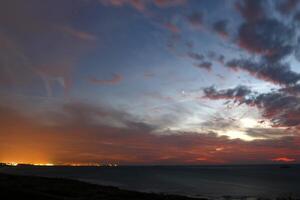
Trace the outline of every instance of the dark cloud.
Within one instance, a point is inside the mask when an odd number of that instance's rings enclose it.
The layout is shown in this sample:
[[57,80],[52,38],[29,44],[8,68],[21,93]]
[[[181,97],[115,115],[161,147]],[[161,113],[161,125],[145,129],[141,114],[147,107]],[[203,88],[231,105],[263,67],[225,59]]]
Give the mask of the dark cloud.
[[294,22],[295,20],[298,24],[300,21],[300,12],[296,12],[298,13],[295,13],[294,18]]
[[[194,66],[200,68],[205,69],[209,71],[213,68],[212,67],[213,63],[211,62],[210,61],[214,61],[222,63],[224,63],[225,57],[224,55],[218,54],[212,51],[209,51],[207,54],[207,56],[205,56],[202,54],[197,53],[193,52],[188,52],[187,55],[190,58],[194,60],[199,62],[200,60],[200,63],[195,63]],[[208,60],[211,60],[209,61],[207,61],[203,60],[207,57]]]
[[193,52],[188,52],[187,55],[188,57],[197,61],[202,61],[204,59],[204,55],[202,54],[197,53]]
[[[293,28],[287,25],[281,21],[267,17],[266,11],[264,9],[268,1],[262,0],[245,0],[243,1],[239,1],[236,3],[236,7],[244,18],[245,22],[239,27],[238,34],[238,43],[240,47],[247,50],[248,52],[257,54],[268,60],[273,62],[281,59],[292,53],[294,46],[293,41],[295,34]],[[292,5],[296,3],[294,0],[287,0],[280,4],[280,8],[284,10],[291,9]]]
[[222,90],[215,90],[217,89],[213,86],[206,88],[203,89],[204,95],[203,97],[211,99],[233,99],[236,101],[240,102],[244,102],[245,98],[251,93],[251,91],[248,87],[244,86],[238,86],[234,88],[230,89]]
[[228,22],[227,20],[218,20],[220,21],[216,21],[213,25],[213,30],[221,36],[224,37],[228,37],[228,32],[227,28]]
[[261,19],[265,17],[266,15],[264,7],[264,4],[268,1],[262,0],[245,0],[241,1],[237,1],[235,5],[237,9],[245,20],[248,22],[253,22]]
[[250,106],[254,106],[261,110],[263,117],[270,120],[274,127],[290,127],[299,128],[300,124],[300,98],[296,96],[290,95],[283,92],[277,91],[273,91],[269,93],[257,94],[250,91],[247,87],[243,86],[237,86],[236,88],[224,90],[217,90],[213,87],[206,88],[203,90],[205,98],[214,99],[231,99],[242,104],[246,104]]
[[261,19],[263,20],[256,21],[252,23],[245,23],[240,26],[238,31],[238,43],[240,47],[248,51],[248,52],[253,53],[260,55],[269,61],[277,61],[285,57],[293,52],[294,44],[294,39],[295,33],[293,29],[279,21],[275,19]]
[[297,85],[294,85],[286,87],[280,89],[280,91],[291,94],[292,95],[300,95],[300,86],[299,84],[295,84]]
[[270,92],[272,93],[261,94],[259,95],[254,99],[250,101],[250,105],[254,105],[260,109],[262,110],[262,114],[264,118],[270,119],[273,124],[274,127],[296,127],[300,125],[300,98],[298,97],[279,92]]
[[188,16],[187,17],[188,22],[194,27],[197,28],[202,27],[203,23],[203,13],[199,12],[195,12],[190,15]]
[[195,67],[208,70],[209,71],[210,71],[212,67],[212,63],[211,62],[207,62],[206,61],[196,64],[194,64]]
[[216,61],[223,64],[225,60],[225,56],[221,54],[219,54],[213,51],[209,51],[207,54],[207,57],[213,61]]
[[282,129],[272,128],[248,128],[246,131],[247,135],[252,136],[250,137],[261,138],[266,139],[279,138],[283,136],[288,136],[289,134],[286,130]]
[[[214,95],[210,96],[206,94],[206,98],[217,99],[231,99],[237,101],[241,104],[245,103],[250,106],[255,106],[260,110],[263,117],[271,121],[274,127],[297,128],[300,124],[299,118],[300,114],[299,111],[300,101],[298,95],[300,90],[298,85],[300,80],[300,74],[291,70],[290,65],[282,60],[296,51],[297,55],[296,43],[295,42],[296,38],[295,29],[292,23],[283,20],[279,18],[271,18],[267,16],[266,7],[268,1],[260,0],[254,1],[248,0],[237,2],[236,6],[242,16],[246,20],[240,26],[238,30],[238,44],[240,48],[245,50],[252,54],[259,55],[258,59],[235,59],[229,60],[226,64],[227,67],[234,70],[242,70],[259,79],[279,85],[282,88],[266,93],[259,94],[255,92],[248,91],[245,95],[238,98],[229,94],[233,89],[223,90],[213,90],[209,91]],[[287,14],[295,8],[298,2],[291,0],[278,2],[276,9],[283,14]],[[248,134],[253,135],[268,137],[269,134],[267,129],[264,135],[258,130],[253,130]],[[237,86],[235,89],[237,89],[241,86]]]
[[298,5],[300,1],[298,0],[284,0],[282,1],[277,4],[276,8],[281,14],[285,15],[290,14],[293,10],[297,9],[297,5]]
[[300,39],[299,37],[295,48],[295,54],[294,55],[298,62],[300,61]]
[[226,65],[228,67],[235,70],[243,70],[249,72],[249,73],[257,78],[277,84],[285,86],[293,85],[297,83],[300,79],[300,74],[295,72],[291,71],[289,64],[276,62],[278,63],[271,63],[263,61],[258,62],[252,61],[249,59],[234,59],[227,62]]
[[220,130],[224,131],[229,130],[235,130],[240,128],[239,122],[238,121],[231,118],[225,118],[217,114],[212,117],[211,117],[206,121],[202,123],[201,122],[201,127],[207,128],[209,130]]

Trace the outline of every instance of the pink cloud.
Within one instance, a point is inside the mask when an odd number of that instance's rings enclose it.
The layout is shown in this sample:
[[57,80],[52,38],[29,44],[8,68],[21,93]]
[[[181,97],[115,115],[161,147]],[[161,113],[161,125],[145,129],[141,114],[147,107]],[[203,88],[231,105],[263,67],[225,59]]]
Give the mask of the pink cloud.
[[173,33],[180,33],[180,30],[178,26],[170,22],[166,23],[164,25],[166,29],[167,29]]
[[146,10],[145,9],[146,6],[145,1],[141,0],[101,0],[99,1],[105,5],[112,6],[121,7],[125,5],[129,5],[140,11]]
[[60,28],[62,31],[74,37],[82,40],[91,41],[97,40],[97,37],[89,33],[83,31],[77,30],[71,27],[65,26],[64,26]]

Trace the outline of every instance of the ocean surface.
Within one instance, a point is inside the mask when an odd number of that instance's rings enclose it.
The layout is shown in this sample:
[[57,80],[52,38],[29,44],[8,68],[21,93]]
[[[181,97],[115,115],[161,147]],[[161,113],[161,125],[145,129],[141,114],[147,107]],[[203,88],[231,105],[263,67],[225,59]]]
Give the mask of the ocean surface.
[[250,166],[147,166],[113,167],[109,168],[103,167],[39,167],[35,166],[13,167],[4,167],[0,168],[0,172],[25,175],[35,175],[49,177],[59,177],[75,179],[98,184],[116,186],[122,189],[136,190],[139,191],[154,192],[185,195],[189,196],[210,197],[220,197],[224,196],[239,197],[285,197],[289,196],[296,197],[300,197],[300,165],[292,165],[288,168],[284,168],[277,165],[252,165]]

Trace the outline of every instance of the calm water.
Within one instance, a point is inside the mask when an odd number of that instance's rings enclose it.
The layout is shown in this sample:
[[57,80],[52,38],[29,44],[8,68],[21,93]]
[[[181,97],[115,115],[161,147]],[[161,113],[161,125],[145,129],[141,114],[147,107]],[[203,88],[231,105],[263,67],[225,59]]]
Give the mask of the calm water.
[[274,197],[291,195],[295,197],[300,197],[300,165],[294,165],[290,168],[281,168],[278,166],[184,166],[152,167],[122,167],[112,168],[90,167],[22,167],[0,168],[0,172],[12,173],[15,174],[36,175],[50,177],[62,177],[83,180],[94,183],[105,185],[112,185],[125,189],[156,192],[170,193],[195,196],[196,195],[213,197],[226,195],[237,196],[253,196]]

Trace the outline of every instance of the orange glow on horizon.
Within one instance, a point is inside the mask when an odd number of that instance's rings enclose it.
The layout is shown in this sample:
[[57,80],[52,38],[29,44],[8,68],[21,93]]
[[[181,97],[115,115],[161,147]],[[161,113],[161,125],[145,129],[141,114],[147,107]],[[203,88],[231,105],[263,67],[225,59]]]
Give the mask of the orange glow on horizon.
[[26,163],[8,162],[0,162],[0,163],[4,164],[8,166],[18,166],[22,165],[39,166],[43,166],[47,167],[54,166],[62,166],[79,167],[88,167],[86,166],[93,167],[117,167],[120,165],[113,163],[104,164],[90,163],[66,163],[62,164],[44,163]]
[[296,161],[296,159],[285,157],[277,157],[279,158],[275,158],[271,159],[272,161],[281,162],[292,162]]

